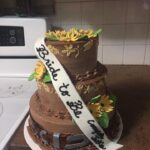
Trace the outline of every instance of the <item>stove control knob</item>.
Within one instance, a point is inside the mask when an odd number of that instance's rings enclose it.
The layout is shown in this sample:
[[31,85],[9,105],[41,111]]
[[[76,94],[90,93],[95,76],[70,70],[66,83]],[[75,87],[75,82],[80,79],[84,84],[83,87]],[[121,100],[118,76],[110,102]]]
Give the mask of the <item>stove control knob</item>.
[[15,35],[15,29],[14,31],[13,29],[9,31],[9,33],[11,36]]
[[10,37],[9,41],[11,44],[15,44],[16,42],[16,38],[14,37]]

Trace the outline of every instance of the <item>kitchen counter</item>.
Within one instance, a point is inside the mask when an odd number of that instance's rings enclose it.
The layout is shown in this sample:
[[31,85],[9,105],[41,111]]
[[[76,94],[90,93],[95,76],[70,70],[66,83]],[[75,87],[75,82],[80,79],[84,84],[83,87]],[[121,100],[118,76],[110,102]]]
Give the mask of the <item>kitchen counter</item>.
[[[109,65],[107,66],[108,70],[108,74],[107,83],[108,87],[112,90],[114,94],[118,96],[118,101],[119,111],[122,117],[124,128],[122,136],[119,142],[120,143],[124,145],[124,147],[120,150],[150,150],[150,66],[137,66]],[[23,122],[22,124],[13,137],[10,141],[9,146],[9,150],[30,150],[25,141],[23,135]]]

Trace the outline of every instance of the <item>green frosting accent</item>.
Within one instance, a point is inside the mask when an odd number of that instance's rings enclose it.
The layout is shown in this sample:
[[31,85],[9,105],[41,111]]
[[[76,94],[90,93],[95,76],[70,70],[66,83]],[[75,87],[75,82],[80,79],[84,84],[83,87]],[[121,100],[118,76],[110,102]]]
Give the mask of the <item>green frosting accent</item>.
[[108,113],[104,112],[103,112],[101,116],[101,117],[98,118],[98,123],[99,123],[101,127],[106,128],[108,128],[109,124],[109,118]]
[[[42,80],[44,83],[51,82],[51,78],[49,74],[48,73],[47,71],[43,76]],[[34,78],[35,80],[36,72],[33,72],[28,78],[28,81],[32,81]]]
[[51,35],[47,35],[47,38],[53,41],[58,41],[58,38],[57,40],[56,36]]
[[47,72],[45,75],[44,73],[43,81],[44,83],[51,82],[51,78],[49,74]]
[[90,100],[91,103],[96,103],[100,101],[101,96],[99,95],[95,97]]
[[114,105],[115,105],[116,101],[117,101],[117,97],[114,95],[110,95],[109,98],[110,99],[112,100]]
[[95,37],[96,36],[101,34],[102,33],[102,29],[98,29],[98,30],[94,32]]
[[82,35],[78,38],[79,42],[81,40],[88,40],[88,36],[84,35]]
[[36,72],[33,72],[28,78],[29,81],[31,81],[35,78]]

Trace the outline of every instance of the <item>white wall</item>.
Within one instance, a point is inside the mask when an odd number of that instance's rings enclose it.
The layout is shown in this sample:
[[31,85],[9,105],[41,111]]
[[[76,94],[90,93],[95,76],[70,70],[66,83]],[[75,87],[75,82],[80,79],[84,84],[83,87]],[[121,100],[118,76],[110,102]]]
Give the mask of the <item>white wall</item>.
[[97,29],[101,27],[103,30],[103,35],[99,38],[100,42],[99,49],[98,59],[105,64],[150,64],[150,0],[56,0],[56,15],[50,18],[51,23],[54,25],[64,27],[66,30],[72,27],[85,28],[90,28]]

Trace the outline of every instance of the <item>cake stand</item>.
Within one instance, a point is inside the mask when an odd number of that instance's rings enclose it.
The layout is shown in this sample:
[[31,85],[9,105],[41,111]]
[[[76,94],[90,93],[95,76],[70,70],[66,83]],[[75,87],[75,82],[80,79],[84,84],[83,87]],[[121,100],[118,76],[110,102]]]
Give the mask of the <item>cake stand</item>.
[[[42,150],[39,145],[35,143],[29,134],[27,127],[29,126],[29,122],[28,124],[29,120],[29,116],[28,116],[25,122],[24,127],[24,136],[27,143],[32,150]],[[119,131],[117,137],[112,141],[115,142],[117,143],[119,140],[122,134],[123,128],[123,123],[120,115],[117,111],[117,114],[119,118],[120,123],[119,127]]]

